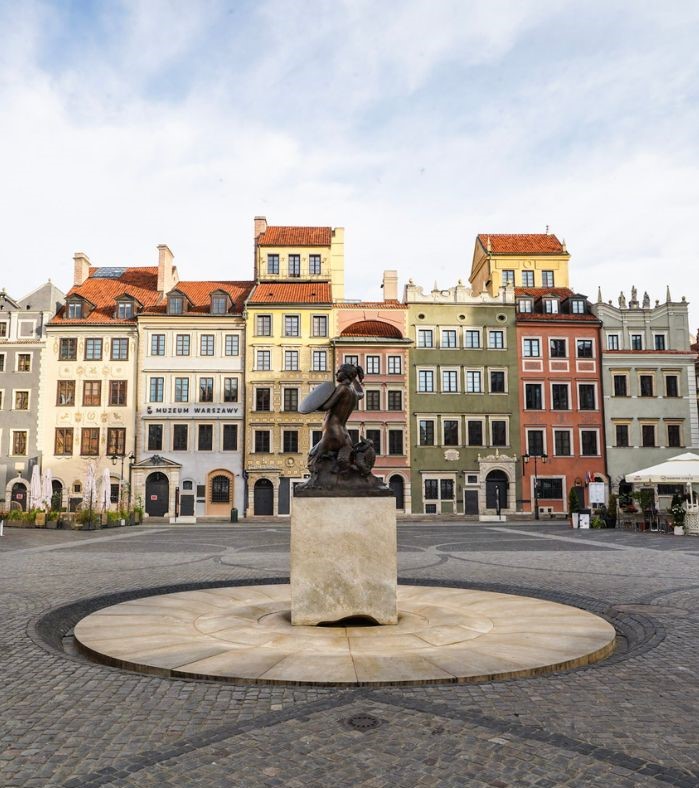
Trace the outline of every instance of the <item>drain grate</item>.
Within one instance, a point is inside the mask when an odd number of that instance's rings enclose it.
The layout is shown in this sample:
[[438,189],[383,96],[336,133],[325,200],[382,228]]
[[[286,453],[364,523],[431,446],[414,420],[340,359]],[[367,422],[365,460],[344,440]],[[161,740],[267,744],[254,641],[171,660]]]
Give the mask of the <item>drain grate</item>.
[[346,724],[350,727],[356,730],[364,731],[376,728],[383,723],[381,720],[369,714],[359,714],[351,717],[346,720]]

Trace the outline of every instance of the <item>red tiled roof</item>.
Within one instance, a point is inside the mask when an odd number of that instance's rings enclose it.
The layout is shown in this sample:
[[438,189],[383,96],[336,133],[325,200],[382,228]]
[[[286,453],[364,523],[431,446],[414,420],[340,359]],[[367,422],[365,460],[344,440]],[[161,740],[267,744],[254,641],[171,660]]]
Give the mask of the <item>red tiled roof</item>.
[[484,250],[488,251],[488,239],[490,239],[491,253],[497,255],[533,254],[538,255],[559,255],[567,253],[558,238],[552,234],[479,234],[478,239]]
[[516,316],[516,322],[541,322],[545,323],[551,321],[567,321],[578,322],[583,321],[601,323],[597,317],[593,314],[578,314],[556,313],[528,313],[518,312]]
[[58,323],[75,325],[112,323],[133,324],[136,319],[119,320],[114,317],[116,297],[126,294],[131,295],[147,308],[156,304],[159,299],[157,288],[158,267],[129,267],[117,278],[108,278],[94,277],[99,268],[90,267],[88,279],[81,285],[72,287],[66,297],[81,296],[96,306],[85,318],[68,320],[64,317],[65,307],[61,308],[50,322],[50,326]]
[[528,296],[534,298],[550,296],[558,297],[564,299],[576,295],[570,288],[547,288],[525,287],[515,287],[515,296]]
[[[179,281],[173,289],[182,292],[191,302],[185,314],[206,314],[210,313],[211,294],[218,291],[228,294],[233,304],[232,313],[242,314],[245,301],[253,287],[255,283],[251,281],[231,281],[212,280],[208,281]],[[165,313],[167,308],[167,299],[164,298],[156,305],[143,311],[150,314]]]
[[407,308],[405,304],[395,299],[389,299],[389,300],[377,302],[335,302],[334,306],[338,309],[403,309]]
[[331,246],[332,229],[328,227],[304,227],[282,226],[271,226],[258,236],[257,243],[260,246]]
[[347,337],[351,336],[378,337],[394,338],[401,339],[402,335],[401,331],[396,327],[383,321],[377,320],[364,320],[352,324],[347,327],[341,332],[340,336]]
[[255,286],[248,300],[248,304],[302,304],[306,303],[331,304],[332,300],[331,285],[327,283],[303,282],[295,283],[262,283]]

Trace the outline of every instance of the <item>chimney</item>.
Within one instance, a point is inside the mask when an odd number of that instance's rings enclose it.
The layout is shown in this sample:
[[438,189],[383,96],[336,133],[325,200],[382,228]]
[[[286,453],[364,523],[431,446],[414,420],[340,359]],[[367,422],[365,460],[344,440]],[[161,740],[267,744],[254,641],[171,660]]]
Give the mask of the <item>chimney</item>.
[[383,301],[393,300],[397,300],[398,296],[398,274],[397,270],[384,270],[383,275],[383,282],[382,286],[383,290]]
[[254,236],[255,242],[267,229],[267,221],[265,216],[256,216],[254,219]]
[[158,292],[164,294],[170,291],[175,283],[173,261],[174,257],[171,251],[167,245],[162,244],[157,247],[159,255],[158,262],[158,275],[157,286]]
[[76,252],[74,255],[74,286],[78,286],[83,284],[89,276],[90,262],[88,256],[82,252]]

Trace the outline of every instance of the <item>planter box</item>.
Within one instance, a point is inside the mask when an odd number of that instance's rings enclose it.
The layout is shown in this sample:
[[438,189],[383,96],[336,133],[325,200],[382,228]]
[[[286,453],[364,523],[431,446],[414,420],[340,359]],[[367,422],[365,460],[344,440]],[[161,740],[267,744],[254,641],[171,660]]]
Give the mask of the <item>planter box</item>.
[[685,531],[683,526],[675,526],[674,525],[673,530],[674,535],[680,536],[684,536],[685,535]]

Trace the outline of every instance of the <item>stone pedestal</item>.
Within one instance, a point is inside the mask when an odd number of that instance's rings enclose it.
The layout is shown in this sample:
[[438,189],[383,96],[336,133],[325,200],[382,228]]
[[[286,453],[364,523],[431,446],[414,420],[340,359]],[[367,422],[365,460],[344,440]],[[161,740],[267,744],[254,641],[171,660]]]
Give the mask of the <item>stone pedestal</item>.
[[291,518],[291,619],[293,625],[314,625],[324,622],[334,622],[352,616],[367,616],[381,624],[395,624],[397,620],[396,596],[397,582],[397,550],[395,497],[390,494],[382,497],[338,497],[320,496],[294,497]]

